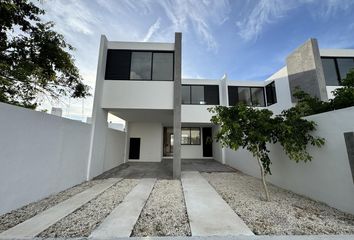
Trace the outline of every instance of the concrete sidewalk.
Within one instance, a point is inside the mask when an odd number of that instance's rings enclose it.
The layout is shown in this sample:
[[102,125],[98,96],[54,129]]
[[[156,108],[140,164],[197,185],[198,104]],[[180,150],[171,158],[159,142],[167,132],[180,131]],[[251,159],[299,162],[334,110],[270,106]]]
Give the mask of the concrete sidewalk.
[[224,236],[231,235],[253,235],[253,233],[247,226],[221,197],[207,181],[207,180],[202,177],[199,172],[182,172],[182,178],[181,178],[187,211],[191,228],[192,236],[209,236],[220,235]]

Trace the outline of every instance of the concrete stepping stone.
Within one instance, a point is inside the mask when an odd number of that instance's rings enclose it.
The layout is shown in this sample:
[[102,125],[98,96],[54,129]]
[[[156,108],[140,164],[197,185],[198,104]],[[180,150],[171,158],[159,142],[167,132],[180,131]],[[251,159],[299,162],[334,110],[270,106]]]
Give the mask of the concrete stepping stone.
[[27,220],[1,233],[0,234],[0,239],[19,238],[32,238],[34,237],[58,221],[76,210],[106,190],[113,185],[122,180],[121,178],[112,178],[103,181],[82,192],[77,194],[70,198],[50,208]]
[[91,234],[89,237],[91,238],[106,239],[111,239],[119,237],[130,237],[131,233],[150,194],[152,190],[156,180],[155,178],[144,178],[146,179],[141,179],[137,186],[134,187],[128,195],[124,198],[123,202],[118,205],[107,217]]
[[192,171],[190,172],[182,172],[182,176],[181,178],[185,200],[188,216],[189,218],[192,236],[212,236],[243,235],[254,235],[252,231],[247,226],[243,221],[220,196],[215,190],[207,181],[206,179],[201,176],[199,172]]

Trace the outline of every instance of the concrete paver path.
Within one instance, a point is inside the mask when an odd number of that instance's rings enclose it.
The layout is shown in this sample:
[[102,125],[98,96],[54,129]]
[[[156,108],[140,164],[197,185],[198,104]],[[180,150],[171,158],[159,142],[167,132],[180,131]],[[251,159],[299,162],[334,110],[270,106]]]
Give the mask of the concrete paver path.
[[186,206],[191,228],[192,236],[213,236],[220,235],[218,236],[237,235],[253,235],[253,233],[224,200],[219,195],[209,183],[201,176],[199,172],[192,171],[190,172],[182,172],[182,177],[181,179],[185,198]]
[[21,223],[1,233],[0,234],[0,238],[4,239],[27,238],[34,237],[58,221],[71,213],[103,192],[113,185],[121,180],[121,178],[112,178],[103,181],[82,192],[77,194],[70,198],[56,205]]
[[152,190],[156,180],[155,178],[146,178],[140,180],[140,181],[125,198],[107,217],[95,230],[91,233],[90,238],[106,239],[111,239],[119,237],[128,237],[131,235],[132,231],[149,196]]

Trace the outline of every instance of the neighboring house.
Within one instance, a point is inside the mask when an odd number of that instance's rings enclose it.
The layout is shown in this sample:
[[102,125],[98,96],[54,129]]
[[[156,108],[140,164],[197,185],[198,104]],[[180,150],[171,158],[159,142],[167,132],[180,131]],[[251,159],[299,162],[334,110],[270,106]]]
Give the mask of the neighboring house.
[[[231,106],[241,102],[256,107],[269,109],[276,113],[293,106],[295,100],[292,95],[296,86],[325,101],[332,97],[331,91],[340,85],[340,80],[344,78],[349,70],[354,67],[354,50],[319,50],[316,39],[310,39],[288,56],[284,67],[264,81],[229,81],[225,75],[221,80],[198,79],[181,79],[181,34],[176,33],[176,43],[119,42],[109,41],[102,35],[99,57],[93,113],[90,164],[94,165],[99,163],[104,156],[105,132],[107,125],[107,114],[110,113],[125,120],[127,133],[125,161],[152,162],[157,162],[164,158],[173,158],[175,178],[180,176],[180,158],[187,159],[211,158],[224,163],[224,150],[212,139],[218,128],[210,122],[211,114],[207,109],[215,105]],[[88,175],[95,176],[93,172]]]

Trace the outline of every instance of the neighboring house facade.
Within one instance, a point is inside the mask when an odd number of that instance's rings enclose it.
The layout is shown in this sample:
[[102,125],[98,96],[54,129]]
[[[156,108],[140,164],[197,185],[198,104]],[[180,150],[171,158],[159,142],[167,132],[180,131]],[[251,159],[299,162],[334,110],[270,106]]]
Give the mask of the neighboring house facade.
[[158,162],[165,158],[171,158],[174,162],[174,176],[178,178],[180,174],[180,159],[213,159],[225,163],[224,150],[214,139],[218,127],[210,123],[211,115],[207,108],[217,105],[232,106],[240,102],[256,107],[270,109],[276,114],[285,109],[292,107],[295,101],[292,95],[296,87],[300,87],[307,92],[325,101],[332,97],[331,92],[340,85],[340,80],[344,78],[349,69],[354,68],[354,50],[319,50],[316,39],[310,39],[287,57],[286,66],[264,81],[231,81],[225,76],[219,80],[199,79],[181,79],[181,33],[176,33],[175,43],[118,42],[108,41],[103,35],[101,38],[92,123],[91,149],[88,176],[96,176],[90,165],[98,164],[104,156],[105,132],[107,125],[107,114],[110,113],[126,121],[126,145],[125,162],[131,161],[144,162]]

